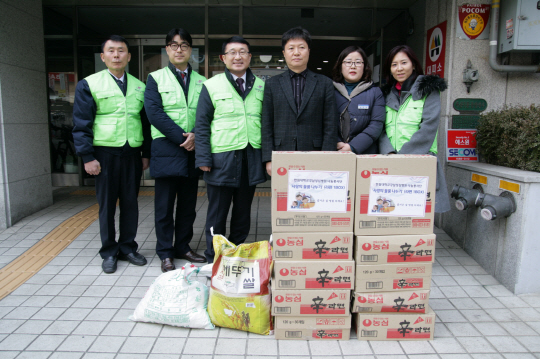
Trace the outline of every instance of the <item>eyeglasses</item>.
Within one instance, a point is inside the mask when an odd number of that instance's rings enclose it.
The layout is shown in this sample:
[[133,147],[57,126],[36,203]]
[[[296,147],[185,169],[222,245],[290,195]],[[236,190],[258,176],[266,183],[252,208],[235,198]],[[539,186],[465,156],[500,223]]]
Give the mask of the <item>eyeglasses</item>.
[[178,51],[179,46],[182,51],[186,51],[189,49],[190,45],[186,43],[176,44],[178,43],[171,43],[167,45],[174,51]]
[[362,61],[356,60],[358,61],[343,61],[343,64],[347,67],[351,67],[353,64],[357,67],[359,67],[363,65],[365,63]]
[[229,50],[231,51],[225,52],[225,55],[230,55],[232,57],[237,57],[235,56],[240,55],[242,57],[247,57],[249,53],[248,51],[242,50],[238,51],[234,50]]

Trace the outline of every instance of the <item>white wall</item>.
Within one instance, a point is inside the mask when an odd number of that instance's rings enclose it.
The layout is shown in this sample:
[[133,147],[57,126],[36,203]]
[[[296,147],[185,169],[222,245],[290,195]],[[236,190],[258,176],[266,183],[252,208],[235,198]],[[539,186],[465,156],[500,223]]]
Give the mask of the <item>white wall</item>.
[[[538,90],[540,82],[540,73],[519,73],[511,74],[494,71],[489,65],[489,40],[462,40],[456,36],[456,31],[459,6],[466,4],[491,4],[491,1],[455,0],[450,1],[438,0],[426,0],[424,40],[428,29],[446,20],[447,26],[445,73],[445,77],[448,81],[449,89],[441,94],[441,120],[438,139],[439,160],[445,162],[446,142],[445,136],[447,128],[451,128],[451,116],[460,114],[452,108],[453,102],[459,98],[481,98],[486,100],[488,105],[486,112],[500,108],[506,105],[521,105],[540,104],[540,91]],[[479,80],[473,84],[468,95],[465,85],[462,81],[463,71],[466,67],[467,60],[471,61],[473,68],[479,70]],[[510,64],[517,65],[525,64],[531,66],[531,54],[510,54]],[[438,215],[436,219],[436,225],[443,226],[444,216]],[[454,184],[448,183],[450,189]]]
[[0,21],[2,29],[0,35],[0,113],[0,229],[12,225],[18,220],[52,204],[52,196],[47,108],[47,103],[42,4],[40,0],[0,0]]

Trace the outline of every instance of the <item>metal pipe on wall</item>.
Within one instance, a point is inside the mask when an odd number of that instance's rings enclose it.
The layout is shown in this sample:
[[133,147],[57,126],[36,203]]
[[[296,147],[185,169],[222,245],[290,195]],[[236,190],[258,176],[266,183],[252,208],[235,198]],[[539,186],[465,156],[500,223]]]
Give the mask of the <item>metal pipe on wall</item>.
[[499,20],[499,13],[501,0],[492,0],[491,6],[491,10],[490,17],[491,15],[490,38],[490,48],[489,63],[492,69],[499,72],[531,72],[536,73],[540,72],[540,65],[532,65],[528,66],[518,65],[501,65],[497,63],[498,32]]

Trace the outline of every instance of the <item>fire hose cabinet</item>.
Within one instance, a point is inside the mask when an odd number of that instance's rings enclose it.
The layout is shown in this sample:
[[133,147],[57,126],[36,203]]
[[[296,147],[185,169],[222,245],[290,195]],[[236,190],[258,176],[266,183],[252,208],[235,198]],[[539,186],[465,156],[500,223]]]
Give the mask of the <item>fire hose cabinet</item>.
[[505,0],[501,2],[499,21],[499,43],[498,52],[502,53],[510,51],[540,51],[540,1],[536,0]]

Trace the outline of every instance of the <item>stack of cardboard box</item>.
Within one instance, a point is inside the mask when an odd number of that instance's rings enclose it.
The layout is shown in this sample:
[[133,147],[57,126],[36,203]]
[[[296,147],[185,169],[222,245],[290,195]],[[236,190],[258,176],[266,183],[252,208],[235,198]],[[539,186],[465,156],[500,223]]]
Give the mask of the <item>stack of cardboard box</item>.
[[351,291],[354,287],[355,265],[352,255],[353,249],[354,196],[356,169],[356,156],[351,153],[325,152],[274,152],[272,160],[273,173],[272,180],[272,223],[274,274],[272,282],[272,313],[275,317],[275,334],[277,339],[300,339],[323,340],[334,339],[349,340],[351,321],[350,307]]
[[416,155],[366,156],[357,156],[357,180],[356,185],[355,244],[354,255],[356,263],[356,279],[351,310],[354,314],[355,328],[359,340],[426,340],[433,339],[435,315],[428,305],[432,270],[435,248],[435,236],[433,232],[434,208],[434,198],[436,186],[436,157]]

